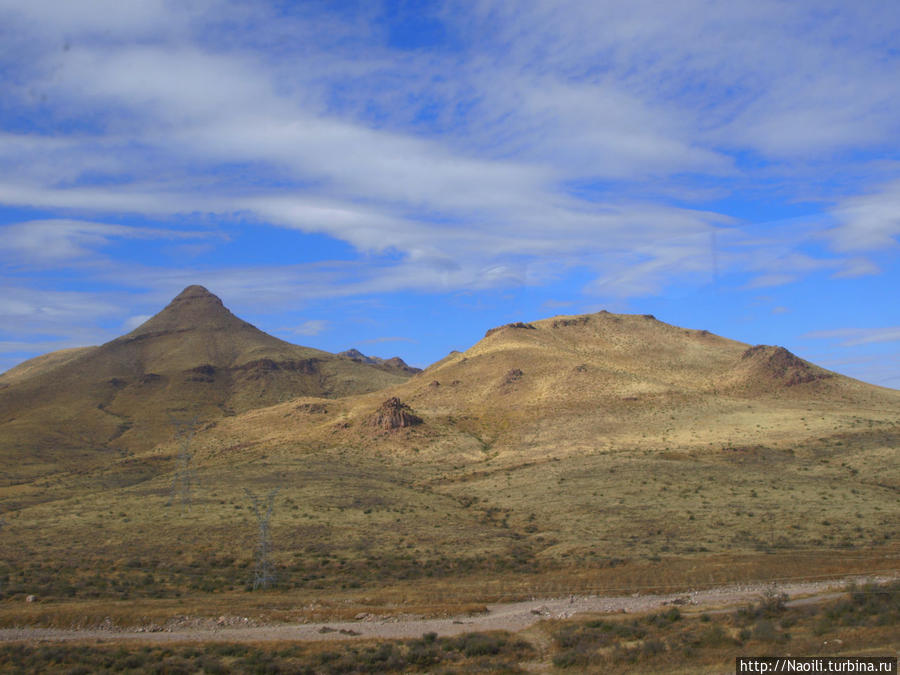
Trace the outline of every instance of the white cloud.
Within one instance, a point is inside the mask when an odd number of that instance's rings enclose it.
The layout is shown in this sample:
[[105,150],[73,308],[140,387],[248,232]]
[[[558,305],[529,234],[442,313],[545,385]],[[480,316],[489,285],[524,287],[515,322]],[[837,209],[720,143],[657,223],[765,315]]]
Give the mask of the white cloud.
[[292,329],[292,332],[302,335],[317,335],[327,330],[330,324],[327,320],[311,319]]
[[177,5],[163,0],[131,0],[126,4],[113,0],[82,0],[76,4],[60,0],[30,0],[26,3],[15,0],[1,0],[0,10],[9,22],[20,22],[19,27],[30,31],[55,35],[85,37],[91,35],[98,36],[137,37],[141,35],[152,35],[171,25]]
[[135,227],[68,219],[47,219],[27,221],[0,226],[0,259],[6,258],[7,263],[17,266],[26,265],[55,265],[93,258],[97,250],[108,244],[114,239],[170,239],[206,236],[199,232],[183,232],[153,228]]
[[480,12],[470,12],[460,5],[454,13],[464,25],[460,32],[472,33],[519,70],[561,80],[614,83],[642,100],[646,110],[663,103],[669,117],[686,126],[693,137],[730,147],[743,147],[776,157],[826,155],[843,148],[892,139],[898,128],[897,103],[900,84],[895,76],[898,58],[888,50],[900,19],[896,6],[857,4],[852,6],[840,1],[782,3],[776,0],[712,3],[700,0],[671,3],[642,0],[627,3],[570,1],[526,4],[498,0],[479,2]]
[[843,199],[831,213],[839,221],[839,225],[830,232],[835,247],[841,251],[869,251],[895,248],[900,240],[900,180],[896,180],[868,194]]
[[135,329],[150,319],[153,315],[145,314],[140,315],[135,315],[130,317],[123,322],[123,328],[127,333]]
[[[391,50],[368,14],[355,21],[306,8],[293,20],[259,4],[138,2],[134,7],[98,0],[83,8],[46,0],[32,3],[0,2],[0,16],[18,31],[23,52],[10,49],[0,57],[15,76],[8,92],[10,107],[37,119],[31,128],[0,134],[0,204],[76,211],[86,219],[8,226],[2,246],[22,259],[49,264],[86,258],[116,237],[157,235],[97,222],[122,212],[164,216],[186,213],[245,216],[248,220],[332,235],[365,254],[355,265],[327,264],[242,269],[237,283],[232,270],[129,268],[126,282],[165,291],[202,279],[240,301],[255,296],[265,302],[411,289],[448,290],[542,283],[575,266],[594,270],[585,292],[619,298],[658,292],[674,282],[704,283],[720,272],[749,272],[755,286],[778,285],[824,269],[841,278],[878,272],[862,254],[893,244],[898,233],[898,184],[839,203],[832,238],[839,252],[859,252],[850,259],[817,260],[794,249],[818,224],[780,223],[754,238],[725,215],[687,205],[736,186],[769,196],[768,180],[782,185],[822,164],[836,172],[835,153],[880,142],[895,150],[900,123],[897,58],[883,50],[900,21],[896,8],[873,9],[841,3],[709,2],[481,2],[438,10],[464,48],[408,56]],[[778,162],[762,180],[747,164]],[[113,280],[123,269],[107,265],[96,277]],[[714,231],[723,227],[718,252],[709,243]]]
[[833,278],[854,278],[880,274],[882,271],[878,265],[868,259],[856,257],[843,261],[843,267],[833,274]]
[[404,337],[378,337],[359,341],[358,344],[377,344],[393,342],[406,342],[413,343],[418,342],[412,338]]
[[7,339],[11,337],[22,338],[38,335],[44,337],[38,341],[46,341],[46,335],[66,336],[59,338],[69,346],[96,344],[109,338],[95,326],[99,321],[119,315],[120,307],[107,294],[86,292],[39,290],[20,285],[2,284],[0,288],[0,337]]
[[900,326],[885,327],[864,329],[858,328],[852,328],[816,331],[807,333],[800,337],[811,339],[838,340],[841,346],[848,347],[870,344],[900,341]]

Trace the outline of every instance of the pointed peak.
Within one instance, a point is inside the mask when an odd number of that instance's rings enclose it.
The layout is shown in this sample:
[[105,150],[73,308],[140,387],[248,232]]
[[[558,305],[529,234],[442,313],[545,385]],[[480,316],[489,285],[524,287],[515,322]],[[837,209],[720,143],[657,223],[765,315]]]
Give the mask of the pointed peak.
[[200,285],[192,285],[185,288],[161,311],[129,334],[131,337],[149,333],[170,332],[197,329],[205,329],[218,330],[236,327],[245,323],[236,317],[224,306],[221,299]]
[[209,291],[204,287],[200,285],[190,285],[180,292],[171,302],[182,302],[190,300],[214,300],[221,304],[221,299]]
[[351,348],[351,349],[341,352],[337,355],[362,363],[365,363],[371,365],[377,364],[378,360],[372,357],[367,356],[355,348]]

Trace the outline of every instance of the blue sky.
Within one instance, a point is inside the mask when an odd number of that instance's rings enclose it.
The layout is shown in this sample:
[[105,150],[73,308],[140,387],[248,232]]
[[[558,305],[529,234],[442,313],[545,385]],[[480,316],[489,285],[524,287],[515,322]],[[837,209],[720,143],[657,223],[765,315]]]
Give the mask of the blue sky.
[[163,0],[0,1],[0,371],[47,350],[104,342],[133,328],[190,283],[204,284],[240,316],[284,339],[336,352],[352,347],[422,366],[474,343],[494,324],[600,310],[651,313],[670,323],[708,330],[749,343],[780,344],[821,365],[883,386],[900,387],[900,5],[893,0],[608,2],[480,0],[459,2],[167,2]]

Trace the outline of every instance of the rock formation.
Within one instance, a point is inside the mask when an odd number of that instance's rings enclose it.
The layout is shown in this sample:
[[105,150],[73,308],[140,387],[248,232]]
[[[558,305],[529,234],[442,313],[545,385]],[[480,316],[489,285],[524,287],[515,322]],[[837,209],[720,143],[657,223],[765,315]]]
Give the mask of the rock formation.
[[402,402],[397,397],[393,397],[386,400],[371,419],[370,425],[387,430],[413,426],[420,424],[423,420],[414,414],[410,407]]

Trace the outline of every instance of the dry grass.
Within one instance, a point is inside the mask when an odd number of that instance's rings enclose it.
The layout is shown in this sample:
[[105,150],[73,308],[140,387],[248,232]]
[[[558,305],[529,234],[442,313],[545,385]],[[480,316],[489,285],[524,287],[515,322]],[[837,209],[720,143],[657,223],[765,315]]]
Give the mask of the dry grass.
[[719,673],[733,668],[736,656],[762,656],[776,654],[791,654],[801,656],[894,655],[900,645],[900,582],[887,585],[852,588],[846,599],[819,605],[785,606],[784,598],[772,595],[736,611],[704,613],[693,612],[685,613],[676,608],[635,618],[609,617],[545,623],[536,628],[552,641],[552,661],[559,672],[651,673]]
[[608,615],[544,621],[515,636],[503,632],[466,634],[444,638],[428,632],[418,639],[327,643],[294,643],[240,644],[221,642],[185,645],[37,645],[0,645],[0,672],[44,671],[91,672],[203,672],[391,673],[466,672],[518,673],[524,672],[685,673],[730,672],[737,656],[788,654],[808,656],[893,655],[900,646],[900,582],[850,588],[845,598],[820,604],[786,605],[784,597],[770,594],[747,606],[720,611],[706,611],[674,608],[643,615]]
[[110,457],[144,451],[172,437],[171,418],[193,419],[205,425],[223,417],[307,395],[335,397],[381,389],[405,381],[410,374],[387,364],[368,365],[315,349],[290,344],[261,331],[230,313],[219,299],[197,286],[186,289],[159,313],[127,335],[97,347],[52,353],[20,365],[0,378],[0,485],[30,482],[60,469],[73,471],[103,467]]
[[40,672],[65,668],[70,673],[122,672],[137,673],[274,673],[285,672],[314,675],[349,673],[389,673],[434,672],[475,673],[524,673],[517,663],[531,656],[534,651],[530,644],[503,633],[472,633],[456,637],[438,637],[431,632],[418,639],[346,644],[227,644],[185,645],[106,648],[86,645],[33,647],[21,645],[0,646],[0,673]]
[[[642,318],[602,314],[499,330],[463,354],[456,354],[390,390],[332,400],[304,398],[219,419],[197,434],[191,446],[196,479],[189,510],[170,503],[178,446],[168,441],[140,453],[82,447],[61,466],[53,463],[59,448],[27,454],[39,479],[12,480],[18,466],[6,467],[0,486],[0,508],[7,521],[0,534],[0,620],[57,624],[97,621],[108,602],[117,622],[160,621],[185,614],[211,618],[227,608],[280,620],[368,611],[442,614],[492,601],[548,594],[682,589],[722,583],[896,570],[900,480],[898,464],[900,394],[836,377],[788,386],[766,359],[772,350],[752,350],[749,368],[744,344]],[[262,493],[280,488],[270,526],[277,587],[269,594],[250,593],[258,526],[243,490]],[[395,394],[425,420],[420,426],[392,431],[376,430],[366,422],[383,400]],[[21,611],[27,594],[36,594],[42,602]]]
[[[784,577],[833,576],[897,569],[897,471],[889,432],[864,431],[796,445],[792,452],[763,446],[660,452],[632,449],[505,465],[495,459],[439,467],[362,455],[349,449],[255,452],[240,465],[223,457],[199,466],[190,510],[171,504],[171,463],[134,458],[85,475],[57,475],[45,485],[3,489],[6,526],[0,533],[1,616],[52,624],[57,611],[62,624],[103,620],[103,602],[123,599],[122,622],[187,614],[217,617],[222,603],[248,613],[290,601],[295,608],[317,604],[334,618],[380,606],[388,613],[414,607],[416,612],[438,614],[473,604],[534,596],[594,592],[612,594],[642,589],[669,590]],[[257,526],[242,489],[259,492],[280,486],[271,525],[278,585],[271,595],[250,594]],[[35,593],[45,604],[22,613],[23,597]],[[292,620],[275,612],[272,620]]]

